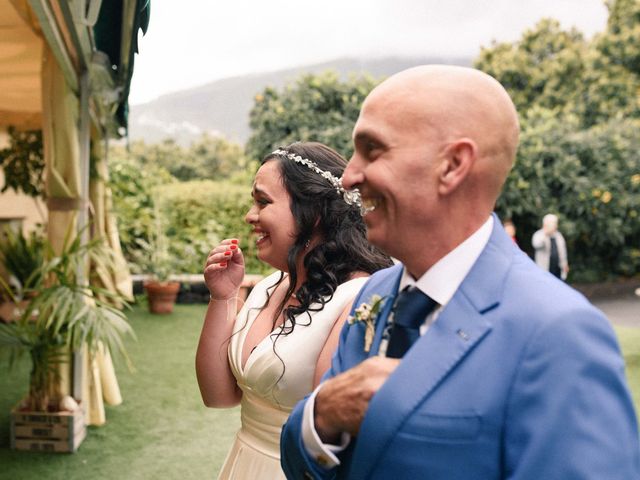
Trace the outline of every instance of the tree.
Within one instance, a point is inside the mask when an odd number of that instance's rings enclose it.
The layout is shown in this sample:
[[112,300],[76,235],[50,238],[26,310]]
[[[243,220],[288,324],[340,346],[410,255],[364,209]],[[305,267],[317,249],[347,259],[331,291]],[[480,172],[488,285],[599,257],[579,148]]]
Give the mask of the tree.
[[13,127],[9,127],[10,146],[0,150],[0,163],[5,175],[5,183],[0,192],[5,192],[10,188],[17,192],[21,192],[32,197],[42,196],[44,192],[44,183],[43,176],[45,164],[42,139],[42,134],[41,130],[21,131]]
[[491,75],[502,83],[509,92],[519,112],[524,116],[529,108],[535,106],[558,111],[563,110],[574,96],[580,84],[585,65],[584,58],[587,52],[587,44],[578,30],[563,31],[558,21],[551,19],[543,19],[532,29],[525,31],[521,39],[513,43],[495,43],[490,47],[482,49],[479,57],[474,63],[475,67]]
[[120,154],[129,157],[131,161],[143,168],[159,168],[169,173],[173,176],[178,179],[185,175],[189,176],[192,169],[187,153],[183,147],[176,143],[175,139],[166,139],[161,142],[154,144],[146,144],[143,140],[138,140],[131,143],[124,153]]
[[280,91],[269,87],[255,97],[255,102],[250,114],[250,125],[253,132],[246,146],[247,157],[258,160],[276,148],[297,141],[317,141],[326,144],[347,157],[352,154],[351,135],[363,100],[377,83],[369,76],[352,77],[345,81],[340,80],[336,72],[327,72],[317,75],[303,75],[293,84]]
[[244,171],[247,167],[247,160],[242,146],[227,140],[222,137],[216,137],[205,134],[198,141],[191,144],[188,154],[194,159],[194,172],[196,175],[191,179],[206,179],[217,180],[230,179],[233,175]]
[[215,137],[205,134],[188,147],[182,147],[173,139],[168,139],[156,144],[147,144],[143,141],[134,141],[129,148],[129,153],[139,165],[162,168],[168,172],[179,181],[184,181],[208,179],[216,180],[227,179],[239,172],[243,172],[247,167],[247,162],[241,145],[229,141],[221,137]]
[[583,125],[589,127],[606,121],[611,118],[640,118],[640,0],[616,0],[607,2],[609,16],[606,30],[595,38],[589,55],[580,98],[577,104],[576,112],[581,116]]
[[512,218],[517,226],[522,248],[531,252],[530,237],[538,229],[543,215],[548,212],[559,214],[563,233],[566,237],[572,264],[572,278],[580,280],[597,280],[615,275],[632,276],[640,270],[640,158],[636,153],[640,147],[640,138],[637,134],[640,122],[632,119],[616,120],[584,130],[580,129],[576,119],[573,123],[557,118],[539,118],[535,124],[529,124],[523,132],[516,165],[508,178],[496,208],[501,218]]
[[587,43],[576,31],[563,32],[555,20],[543,20],[514,43],[502,43],[483,50],[476,63],[477,67],[491,74],[504,84],[513,98],[521,117],[521,141],[516,163],[495,208],[503,218],[514,218],[523,249],[531,251],[530,238],[545,213],[551,212],[559,214],[570,251],[573,280],[597,280],[614,275],[633,276],[640,272],[640,224],[638,220],[640,200],[640,144],[638,139],[640,90],[640,0],[612,0],[607,3],[610,13],[606,30]]
[[634,74],[640,74],[640,0],[608,0],[607,5],[609,12],[606,32],[596,40],[596,48],[605,56],[611,59],[613,63],[618,64]]

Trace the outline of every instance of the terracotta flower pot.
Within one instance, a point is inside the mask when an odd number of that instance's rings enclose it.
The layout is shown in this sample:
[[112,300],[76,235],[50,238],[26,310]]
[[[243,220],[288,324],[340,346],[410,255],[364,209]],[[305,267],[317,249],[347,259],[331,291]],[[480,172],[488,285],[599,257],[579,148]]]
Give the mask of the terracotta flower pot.
[[180,283],[173,281],[164,282],[148,281],[144,285],[148,300],[149,310],[151,313],[158,314],[167,314],[172,312],[180,287]]
[[23,310],[27,307],[28,303],[27,301],[22,301],[18,304],[11,301],[0,302],[0,321],[8,322],[12,322],[17,320],[20,314],[20,310]]

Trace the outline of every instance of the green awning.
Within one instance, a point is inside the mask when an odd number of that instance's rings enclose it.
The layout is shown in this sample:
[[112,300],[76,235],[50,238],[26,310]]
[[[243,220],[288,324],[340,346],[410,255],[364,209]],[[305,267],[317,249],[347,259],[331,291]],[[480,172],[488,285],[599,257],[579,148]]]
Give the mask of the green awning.
[[98,20],[94,27],[94,35],[97,49],[108,55],[113,71],[119,83],[124,89],[123,95],[116,114],[116,119],[121,127],[127,128],[128,122],[128,98],[131,80],[133,74],[134,56],[138,51],[138,29],[146,33],[149,24],[150,14],[150,0],[137,0],[133,21],[128,56],[122,55],[122,36],[121,31],[123,20],[123,0],[109,0],[102,3]]

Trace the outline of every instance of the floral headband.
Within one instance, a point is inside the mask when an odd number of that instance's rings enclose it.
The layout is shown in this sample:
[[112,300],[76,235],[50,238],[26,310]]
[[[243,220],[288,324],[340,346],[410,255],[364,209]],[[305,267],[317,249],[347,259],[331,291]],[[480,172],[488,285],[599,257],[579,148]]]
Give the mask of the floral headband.
[[338,193],[348,205],[357,207],[362,215],[363,215],[374,209],[370,207],[368,208],[363,206],[359,190],[356,188],[349,190],[345,189],[342,185],[342,179],[337,177],[330,172],[321,169],[315,162],[283,149],[276,149],[271,154],[285,157],[299,164],[304,165],[326,179],[331,183]]

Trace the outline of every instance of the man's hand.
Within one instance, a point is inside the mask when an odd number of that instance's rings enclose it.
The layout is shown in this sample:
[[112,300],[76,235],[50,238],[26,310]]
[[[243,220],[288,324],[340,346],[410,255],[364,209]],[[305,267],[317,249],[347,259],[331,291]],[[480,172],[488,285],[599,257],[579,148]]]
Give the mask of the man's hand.
[[375,356],[368,359],[357,366],[325,382],[315,398],[314,421],[316,430],[322,441],[329,444],[337,444],[342,431],[356,436],[373,395],[378,391],[398,365],[400,360]]

